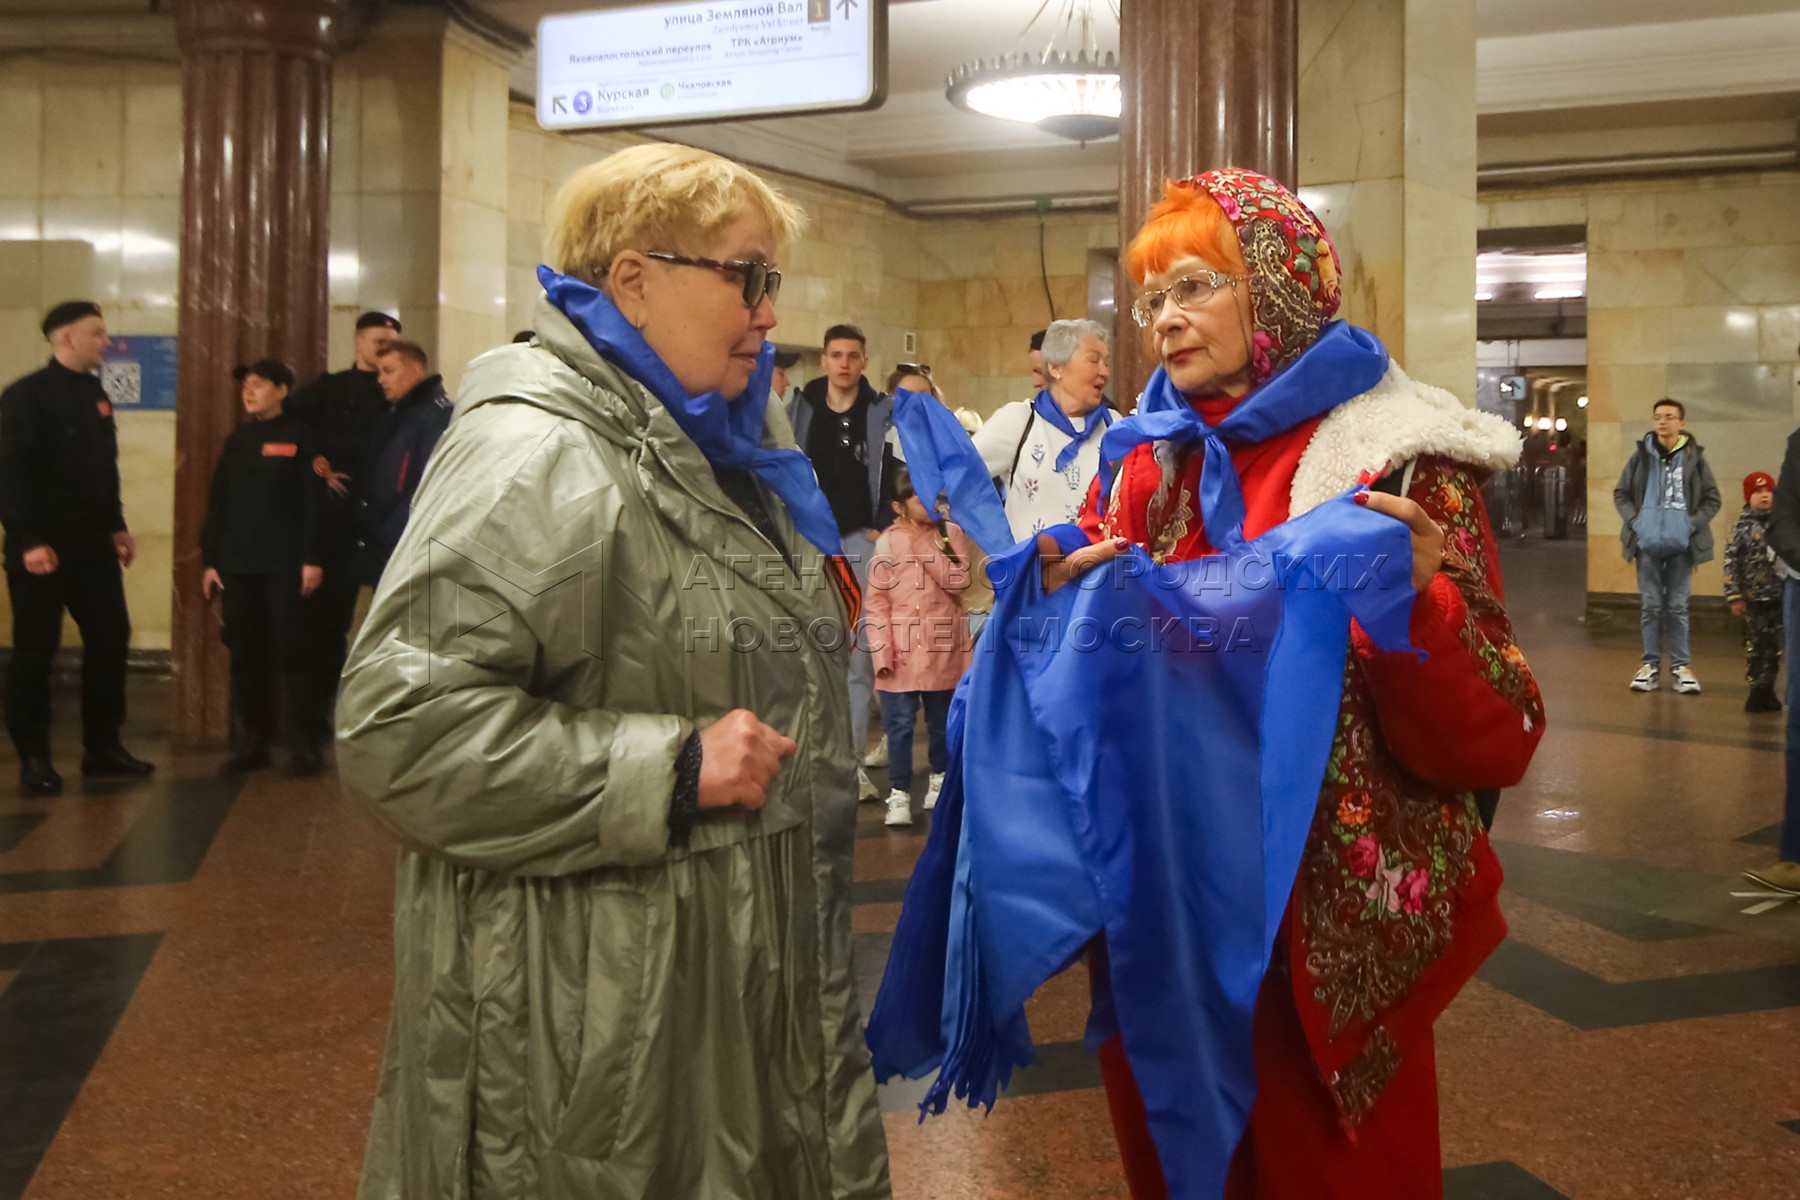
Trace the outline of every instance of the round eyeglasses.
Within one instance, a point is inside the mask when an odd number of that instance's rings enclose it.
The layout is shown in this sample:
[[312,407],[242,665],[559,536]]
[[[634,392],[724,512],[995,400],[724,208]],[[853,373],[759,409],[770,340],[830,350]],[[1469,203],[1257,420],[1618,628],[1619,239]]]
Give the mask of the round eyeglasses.
[[1179,278],[1165,288],[1153,289],[1140,294],[1130,309],[1134,322],[1141,328],[1149,328],[1161,312],[1166,298],[1173,297],[1178,309],[1191,310],[1204,304],[1221,288],[1229,287],[1234,290],[1237,282],[1247,280],[1248,276],[1223,273],[1210,270],[1204,270]]
[[673,264],[708,269],[737,275],[741,278],[743,298],[747,307],[755,308],[765,297],[772,302],[778,297],[782,278],[781,273],[768,263],[740,260],[718,260],[659,252],[645,251],[645,257]]

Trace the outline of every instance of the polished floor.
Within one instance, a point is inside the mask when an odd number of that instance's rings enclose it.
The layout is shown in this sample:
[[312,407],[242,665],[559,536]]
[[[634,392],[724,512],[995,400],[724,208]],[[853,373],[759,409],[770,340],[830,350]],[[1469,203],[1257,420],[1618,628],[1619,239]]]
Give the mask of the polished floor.
[[[1695,639],[1703,695],[1633,694],[1624,687],[1637,658],[1635,629],[1589,631],[1581,623],[1581,546],[1530,539],[1505,552],[1512,610],[1549,702],[1550,730],[1526,783],[1504,795],[1494,834],[1508,875],[1504,902],[1513,933],[1439,1024],[1446,1190],[1451,1200],[1793,1200],[1800,1185],[1800,904],[1757,897],[1736,872],[1771,857],[1782,784],[1782,717],[1744,714],[1739,649],[1724,637]],[[161,683],[134,679],[130,743],[162,764],[154,783],[82,784],[53,801],[0,796],[0,1199],[342,1198],[353,1195],[387,1010],[391,844],[338,801],[330,777],[300,783],[266,775],[243,787],[215,777],[216,756],[172,752],[162,726]],[[1096,1069],[1080,1047],[1086,983],[1067,976],[1047,986],[1029,1011],[1042,1056],[988,1116],[961,1110],[918,1124],[912,1084],[883,1089],[898,1200],[1124,1196]],[[868,804],[860,812],[854,921],[865,994],[878,977],[906,878],[929,825],[888,831]],[[12,762],[0,759],[0,788],[10,788]]]

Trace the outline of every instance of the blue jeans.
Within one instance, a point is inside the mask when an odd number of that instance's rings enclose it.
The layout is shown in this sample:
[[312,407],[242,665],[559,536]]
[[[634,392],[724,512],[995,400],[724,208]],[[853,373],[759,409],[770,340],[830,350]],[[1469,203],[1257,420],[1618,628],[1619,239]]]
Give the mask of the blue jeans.
[[1639,552],[1636,560],[1640,603],[1640,618],[1643,646],[1642,662],[1661,667],[1665,640],[1671,668],[1690,663],[1688,606],[1694,566],[1692,551],[1687,551],[1676,555],[1660,558]]
[[948,766],[947,717],[954,691],[946,690],[915,692],[879,692],[883,725],[888,740],[890,788],[910,792],[913,780],[913,733],[919,706],[923,702],[928,739],[928,760],[932,773],[943,773]]
[[1796,654],[1800,654],[1800,580],[1786,579],[1783,585],[1784,640],[1788,669],[1785,700],[1787,705],[1785,811],[1779,850],[1781,861],[1800,862],[1800,709],[1800,671],[1796,671]]

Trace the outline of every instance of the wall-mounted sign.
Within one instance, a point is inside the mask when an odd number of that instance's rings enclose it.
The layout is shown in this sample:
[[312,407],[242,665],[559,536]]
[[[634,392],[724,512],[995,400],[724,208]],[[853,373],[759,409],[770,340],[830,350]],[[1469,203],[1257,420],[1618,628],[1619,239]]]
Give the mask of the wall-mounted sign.
[[101,370],[101,382],[115,413],[146,410],[173,411],[176,407],[176,337],[165,335],[121,335],[110,338],[106,359]]
[[544,17],[538,25],[538,121],[546,129],[581,129],[672,124],[874,108],[886,98],[887,0],[713,0],[651,5]]
[[1515,401],[1524,399],[1528,392],[1527,377],[1521,374],[1502,375],[1498,382],[1499,395],[1502,400]]

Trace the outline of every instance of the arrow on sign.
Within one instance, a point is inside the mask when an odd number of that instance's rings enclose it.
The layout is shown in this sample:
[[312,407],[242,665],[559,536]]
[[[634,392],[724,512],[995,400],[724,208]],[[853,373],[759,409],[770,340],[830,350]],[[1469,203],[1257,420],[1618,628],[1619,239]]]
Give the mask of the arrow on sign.
[[552,108],[553,114],[558,113],[566,114],[568,111],[566,103],[566,97],[558,95],[552,98]]
[[856,5],[856,0],[839,0],[839,6],[843,11],[845,18],[848,19],[851,9]]

